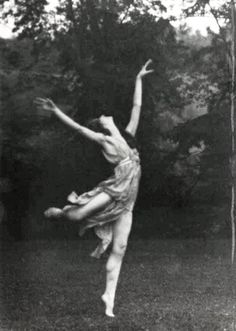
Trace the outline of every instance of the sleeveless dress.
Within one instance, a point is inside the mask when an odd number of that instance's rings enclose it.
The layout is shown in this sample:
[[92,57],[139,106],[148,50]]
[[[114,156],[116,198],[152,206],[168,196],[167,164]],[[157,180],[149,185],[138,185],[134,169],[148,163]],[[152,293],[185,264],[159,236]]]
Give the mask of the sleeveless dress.
[[90,216],[81,222],[79,234],[83,235],[86,230],[93,227],[97,236],[101,239],[101,242],[95,251],[96,253],[91,256],[99,257],[107,248],[112,241],[113,233],[113,223],[120,218],[124,212],[132,212],[137,196],[141,172],[139,153],[136,149],[131,149],[123,138],[120,139],[116,138],[107,137],[108,142],[111,146],[110,152],[103,150],[104,157],[108,160],[108,162],[115,165],[113,175],[98,184],[95,188],[88,192],[84,193],[76,198],[76,205],[82,206],[88,203],[97,195],[103,192],[107,193],[112,198],[110,203],[103,209]]

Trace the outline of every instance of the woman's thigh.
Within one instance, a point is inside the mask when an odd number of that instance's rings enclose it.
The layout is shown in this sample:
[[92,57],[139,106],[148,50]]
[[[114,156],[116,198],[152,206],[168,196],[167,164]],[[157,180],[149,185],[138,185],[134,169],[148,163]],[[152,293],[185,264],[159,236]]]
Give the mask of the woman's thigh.
[[111,196],[104,192],[101,192],[85,205],[79,206],[74,205],[69,208],[66,207],[64,211],[65,211],[68,217],[72,219],[83,219],[100,211],[106,208],[107,206],[112,200]]
[[126,245],[128,240],[129,235],[131,230],[132,225],[132,221],[133,217],[132,212],[126,212],[121,215],[121,217],[114,223],[113,232],[113,245]]

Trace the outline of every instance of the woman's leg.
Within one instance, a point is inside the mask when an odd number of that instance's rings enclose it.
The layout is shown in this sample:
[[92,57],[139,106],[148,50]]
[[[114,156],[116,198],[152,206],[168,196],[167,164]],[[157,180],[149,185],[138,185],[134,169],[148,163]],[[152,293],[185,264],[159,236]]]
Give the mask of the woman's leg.
[[82,206],[78,206],[74,205],[70,206],[66,206],[62,209],[52,207],[47,210],[46,209],[45,215],[46,217],[51,218],[51,217],[60,218],[62,217],[68,219],[72,221],[80,221],[97,212],[103,209],[110,203],[112,199],[107,193],[103,192],[101,192],[96,196],[89,202],[86,204]]
[[113,309],[116,289],[122,262],[126,250],[128,239],[132,224],[132,212],[128,212],[123,214],[119,220],[114,224],[113,241],[113,245],[111,253],[109,258],[107,262],[106,269],[107,274],[106,277],[106,287],[105,292],[102,297],[102,299],[106,306],[106,315],[114,318]]

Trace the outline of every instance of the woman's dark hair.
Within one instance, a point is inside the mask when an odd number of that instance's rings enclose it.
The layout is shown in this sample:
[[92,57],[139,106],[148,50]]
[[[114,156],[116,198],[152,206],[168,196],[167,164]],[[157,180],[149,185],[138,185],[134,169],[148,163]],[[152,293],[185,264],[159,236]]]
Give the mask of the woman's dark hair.
[[104,128],[101,124],[100,120],[97,118],[90,120],[87,122],[87,127],[92,130],[96,132],[98,132],[102,133],[106,135],[111,135],[110,131],[109,130]]
[[[100,119],[92,119],[87,123],[87,127],[96,132],[100,132],[106,135],[111,135],[110,131],[102,126],[99,120]],[[126,141],[130,148],[133,149],[135,148],[138,149],[138,145],[136,139],[128,132],[124,129],[119,127],[118,128],[122,136]]]

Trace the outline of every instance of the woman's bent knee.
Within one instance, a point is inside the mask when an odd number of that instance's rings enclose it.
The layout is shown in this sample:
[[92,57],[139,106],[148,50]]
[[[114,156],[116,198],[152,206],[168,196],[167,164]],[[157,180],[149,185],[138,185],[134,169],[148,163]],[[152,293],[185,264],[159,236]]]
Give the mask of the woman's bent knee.
[[73,206],[70,207],[72,208],[66,208],[64,211],[65,216],[68,220],[73,221],[79,221],[83,219],[83,215],[80,210],[80,208]]

